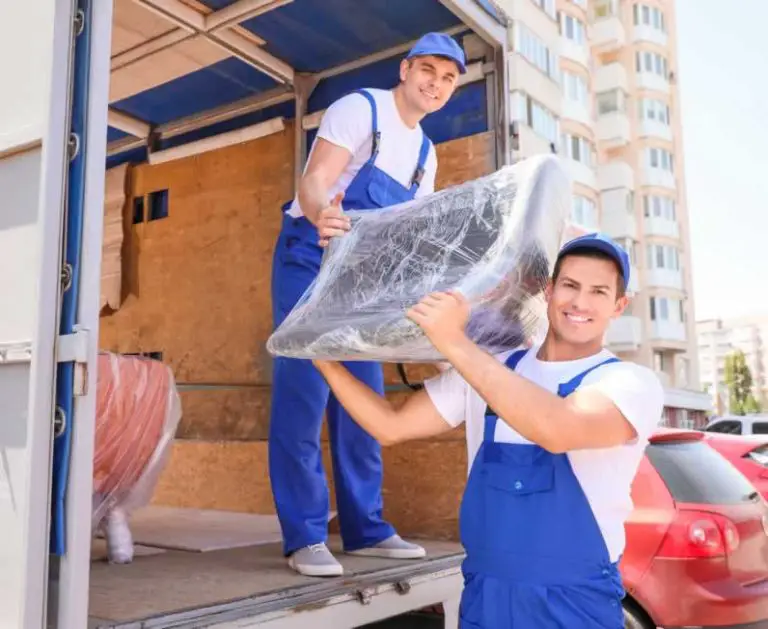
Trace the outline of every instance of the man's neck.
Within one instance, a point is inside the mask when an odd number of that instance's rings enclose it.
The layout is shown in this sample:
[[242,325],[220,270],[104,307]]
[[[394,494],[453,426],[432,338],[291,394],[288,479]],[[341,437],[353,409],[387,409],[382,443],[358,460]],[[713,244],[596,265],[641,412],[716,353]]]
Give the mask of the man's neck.
[[562,362],[578,360],[597,355],[604,349],[599,340],[591,343],[579,344],[574,344],[565,342],[557,337],[555,333],[550,329],[547,334],[537,354],[537,358],[542,361],[551,362]]
[[408,106],[401,88],[398,86],[393,89],[394,103],[401,119],[406,126],[412,129],[416,128],[423,118],[424,118],[425,114]]

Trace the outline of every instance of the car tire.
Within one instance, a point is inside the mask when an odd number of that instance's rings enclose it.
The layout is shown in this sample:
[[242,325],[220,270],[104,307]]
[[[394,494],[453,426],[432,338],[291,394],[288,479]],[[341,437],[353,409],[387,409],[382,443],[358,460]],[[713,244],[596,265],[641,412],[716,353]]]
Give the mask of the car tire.
[[648,623],[647,619],[636,610],[633,605],[625,603],[623,605],[624,625],[624,629],[656,629],[654,625]]

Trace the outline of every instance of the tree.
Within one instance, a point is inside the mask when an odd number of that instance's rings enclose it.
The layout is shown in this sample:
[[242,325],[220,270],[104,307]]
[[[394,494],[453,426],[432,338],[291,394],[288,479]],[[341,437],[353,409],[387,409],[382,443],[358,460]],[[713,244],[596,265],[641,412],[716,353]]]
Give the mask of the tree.
[[728,396],[729,412],[734,415],[743,415],[760,411],[760,406],[752,393],[753,379],[742,350],[738,350],[725,358],[725,380],[728,390]]

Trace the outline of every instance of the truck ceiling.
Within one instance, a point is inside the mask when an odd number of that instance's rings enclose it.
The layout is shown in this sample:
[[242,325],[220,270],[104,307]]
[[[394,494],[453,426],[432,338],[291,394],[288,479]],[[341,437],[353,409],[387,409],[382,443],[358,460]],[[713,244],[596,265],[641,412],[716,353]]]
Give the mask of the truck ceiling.
[[[506,39],[506,19],[486,0],[250,0],[116,0],[114,15],[107,162],[108,168],[127,161],[147,161],[148,150],[158,151],[276,118],[295,119],[297,95],[310,94],[301,115],[309,146],[323,110],[337,98],[357,87],[393,87],[399,61],[415,40],[428,31],[445,31],[459,39],[473,32],[492,49],[503,49]],[[467,58],[470,66],[463,85],[445,108],[424,120],[425,133],[436,143],[477,133],[494,127],[488,118],[487,89],[483,78],[492,68],[481,60],[474,62],[471,51]]]

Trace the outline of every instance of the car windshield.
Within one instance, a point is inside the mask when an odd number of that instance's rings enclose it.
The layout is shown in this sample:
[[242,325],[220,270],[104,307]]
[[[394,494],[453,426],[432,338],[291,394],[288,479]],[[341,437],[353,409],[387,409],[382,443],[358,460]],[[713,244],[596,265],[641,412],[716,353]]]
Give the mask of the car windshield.
[[671,442],[651,444],[647,449],[648,458],[663,479],[675,501],[685,503],[728,505],[749,502],[754,498],[755,490],[749,481],[727,460],[704,442]]

